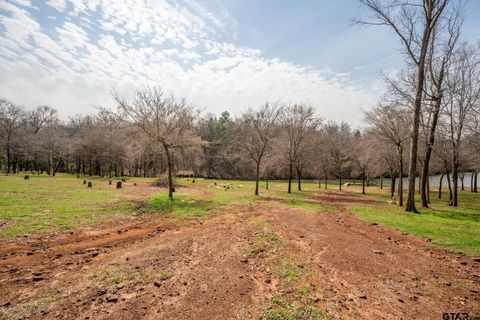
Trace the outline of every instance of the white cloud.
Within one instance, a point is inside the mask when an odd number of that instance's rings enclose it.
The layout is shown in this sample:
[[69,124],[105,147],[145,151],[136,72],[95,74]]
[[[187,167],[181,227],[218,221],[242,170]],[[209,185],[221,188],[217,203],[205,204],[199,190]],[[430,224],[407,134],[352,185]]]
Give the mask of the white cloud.
[[67,6],[65,0],[49,0],[45,3],[48,5],[60,12],[66,11],[65,10]]
[[[6,31],[0,31],[0,95],[29,106],[48,104],[59,109],[62,115],[93,112],[92,105],[112,105],[110,93],[113,88],[126,93],[134,87],[141,88],[146,85],[161,85],[165,90],[186,96],[208,110],[218,113],[225,110],[236,113],[249,106],[260,105],[266,101],[307,102],[318,106],[318,112],[326,118],[343,119],[348,113],[351,122],[359,122],[361,109],[374,103],[376,97],[359,84],[350,82],[348,74],[342,74],[329,70],[319,70],[275,59],[264,58],[259,50],[236,45],[231,30],[235,23],[225,11],[219,16],[188,0],[184,6],[164,0],[127,0],[93,1],[69,0],[73,9],[57,19],[61,25],[49,29],[39,24],[38,14],[28,8],[7,3],[0,3],[0,23]],[[65,1],[51,0],[47,3],[61,14],[68,8]]]

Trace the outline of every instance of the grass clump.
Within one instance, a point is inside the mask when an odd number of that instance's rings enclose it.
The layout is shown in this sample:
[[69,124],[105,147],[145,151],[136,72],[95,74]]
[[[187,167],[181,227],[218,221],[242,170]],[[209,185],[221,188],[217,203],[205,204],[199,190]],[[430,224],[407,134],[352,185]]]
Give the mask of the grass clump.
[[325,319],[326,315],[324,311],[315,307],[302,305],[298,306],[290,303],[278,296],[274,296],[271,301],[271,305],[269,309],[262,315],[261,319],[266,320],[308,320]]

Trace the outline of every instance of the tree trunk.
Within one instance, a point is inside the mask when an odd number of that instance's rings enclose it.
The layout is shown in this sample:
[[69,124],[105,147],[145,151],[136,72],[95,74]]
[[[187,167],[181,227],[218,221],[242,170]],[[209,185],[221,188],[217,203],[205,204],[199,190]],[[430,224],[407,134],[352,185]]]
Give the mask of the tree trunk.
[[291,163],[289,164],[289,168],[288,185],[288,193],[291,193],[291,187],[293,171],[293,164]]
[[461,183],[461,190],[464,191],[464,174],[463,174],[459,175],[459,176]]
[[436,87],[437,94],[434,98],[435,103],[434,108],[432,115],[432,120],[425,152],[425,156],[424,165],[422,170],[421,199],[422,203],[422,207],[428,208],[429,201],[426,199],[430,197],[429,196],[426,191],[426,185],[428,180],[429,172],[429,165],[434,144],[435,140],[435,133],[437,125],[441,107],[442,97],[442,85],[444,77],[444,73],[446,60],[444,59],[442,62],[438,80],[435,87]]
[[391,176],[390,193],[390,198],[393,199],[395,191],[395,187],[396,181],[395,175],[392,171]]
[[455,160],[453,165],[452,168],[452,197],[450,205],[454,207],[457,207],[458,205],[458,165]]
[[173,197],[173,186],[172,167],[172,161],[169,148],[168,147],[164,145],[165,152],[166,154],[167,162],[168,182],[169,191],[168,196],[171,200]]
[[403,206],[403,170],[404,172],[403,165],[403,148],[400,144],[398,147],[399,165],[400,166],[399,171],[399,185],[398,189],[399,201],[399,206]]
[[408,189],[406,211],[419,213],[418,212],[415,206],[415,179],[417,168],[418,146],[418,142],[421,110],[422,104],[422,98],[425,79],[425,64],[426,56],[430,41],[431,29],[431,17],[433,8],[427,8],[430,10],[426,14],[427,16],[425,21],[420,53],[418,64],[415,101],[414,105],[413,128],[411,136],[409,164]]
[[427,178],[427,186],[426,184],[427,190],[426,189],[427,194],[427,202],[430,203],[430,181],[428,176]]
[[7,143],[6,147],[7,161],[7,169],[6,171],[8,175],[10,172],[11,160],[10,145]]
[[342,190],[342,169],[340,166],[339,179],[339,190]]
[[443,178],[445,174],[446,173],[442,173],[441,177],[440,178],[439,184],[438,199],[441,199],[442,193],[442,184]]
[[477,193],[478,191],[477,187],[478,175],[478,171],[475,171],[474,186],[474,192]]
[[255,181],[255,196],[258,196],[259,194],[259,181],[260,165],[260,161],[259,161],[257,162],[256,163]]
[[301,170],[298,166],[297,168],[298,184],[298,191],[302,191],[301,182]]
[[474,190],[474,183],[475,171],[472,171],[471,175],[470,184],[470,190],[473,194]]
[[384,190],[383,189],[383,177],[384,179],[383,175],[381,175],[380,180],[380,189]]
[[362,194],[366,194],[365,191],[365,174],[362,174]]
[[448,186],[449,190],[449,202],[451,202],[453,198],[452,188],[451,183],[450,175],[448,171],[447,171],[446,175],[447,175]]
[[324,184],[325,188],[323,189],[327,190],[328,186],[328,176],[329,175],[325,174],[324,179]]

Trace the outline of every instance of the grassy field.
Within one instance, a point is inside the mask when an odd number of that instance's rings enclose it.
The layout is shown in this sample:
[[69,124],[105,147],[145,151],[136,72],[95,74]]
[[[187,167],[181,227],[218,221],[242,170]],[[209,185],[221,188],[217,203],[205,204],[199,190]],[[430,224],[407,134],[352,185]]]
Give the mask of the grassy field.
[[[0,236],[14,236],[31,233],[42,233],[95,225],[112,218],[131,215],[169,213],[177,217],[201,216],[218,207],[230,204],[247,204],[263,199],[283,201],[286,205],[298,207],[313,212],[323,208],[308,202],[304,195],[315,189],[312,183],[305,187],[311,190],[301,194],[287,194],[285,183],[276,182],[270,183],[270,191],[262,190],[264,194],[259,199],[253,195],[253,182],[249,181],[205,180],[197,179],[194,185],[190,179],[181,179],[177,181],[181,186],[175,194],[174,201],[169,201],[165,188],[154,188],[150,186],[154,179],[146,178],[129,179],[127,186],[121,189],[115,189],[115,181],[109,186],[108,180],[93,177],[77,178],[71,175],[59,174],[54,177],[46,175],[34,175],[25,181],[23,175],[0,176]],[[136,192],[143,184],[152,189],[143,194]],[[88,188],[83,183],[84,179],[93,182],[93,188]],[[131,186],[135,182],[139,183],[138,187]]]
[[471,193],[466,191],[459,193],[459,207],[455,208],[448,205],[448,192],[443,195],[445,199],[438,199],[435,192],[431,194],[431,203],[428,209],[420,208],[420,204],[417,204],[420,214],[411,213],[405,212],[404,208],[393,205],[390,205],[386,202],[389,197],[388,191],[370,187],[367,191],[369,197],[374,197],[377,203],[370,205],[362,204],[353,204],[347,208],[363,220],[375,222],[424,238],[432,240],[432,243],[448,247],[456,251],[460,251],[475,255],[480,255],[480,194]]
[[[303,191],[290,194],[286,192],[287,184],[283,181],[274,181],[269,183],[269,190],[265,190],[265,182],[261,184],[260,197],[255,197],[253,193],[254,183],[250,181],[208,180],[198,179],[193,183],[191,179],[181,179],[177,181],[180,186],[175,194],[173,201],[169,200],[165,189],[150,187],[154,179],[141,178],[129,179],[126,188],[116,189],[114,184],[109,186],[108,179],[88,178],[93,184],[93,188],[88,188],[82,183],[83,179],[68,175],[59,175],[51,177],[45,175],[31,176],[29,180],[24,180],[22,176],[2,176],[0,178],[0,236],[14,236],[31,233],[42,233],[96,225],[110,219],[132,215],[147,214],[169,214],[179,218],[207,215],[211,210],[234,204],[253,204],[257,201],[273,202],[272,204],[301,209],[308,213],[333,212],[338,209],[331,204],[320,201],[314,197],[320,193],[339,189],[337,184],[330,184],[327,191],[318,188],[318,183],[311,181],[303,183]],[[375,187],[369,187],[366,196],[375,200],[373,204],[349,203],[346,208],[362,219],[382,224],[420,237],[432,239],[433,243],[475,255],[480,255],[480,195],[467,192],[460,192],[460,208],[448,207],[446,200],[438,200],[433,193],[431,209],[422,209],[420,214],[407,213],[401,208],[387,204],[388,192]],[[146,192],[138,192],[139,188],[146,188]],[[359,194],[361,188],[353,187]],[[133,187],[134,182],[138,183],[139,187]]]

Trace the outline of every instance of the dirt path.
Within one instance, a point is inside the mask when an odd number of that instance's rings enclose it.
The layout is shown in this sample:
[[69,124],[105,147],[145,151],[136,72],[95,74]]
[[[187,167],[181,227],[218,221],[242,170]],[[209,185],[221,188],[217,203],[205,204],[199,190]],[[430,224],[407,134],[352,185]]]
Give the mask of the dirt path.
[[[259,319],[272,305],[272,300],[279,297],[295,306],[303,305],[323,311],[324,318],[343,319],[442,319],[443,312],[478,312],[480,308],[480,263],[469,257],[432,247],[429,243],[374,224],[361,221],[343,210],[343,204],[361,199],[352,194],[331,192],[317,197],[315,201],[336,206],[337,212],[309,213],[295,209],[287,209],[272,201],[259,202],[254,206],[230,207],[207,218],[190,220],[177,225],[161,217],[137,218],[118,226],[87,233],[57,235],[48,240],[22,239],[21,243],[5,243],[0,246],[0,318],[59,319]],[[316,319],[313,314],[299,313],[299,319]]]

